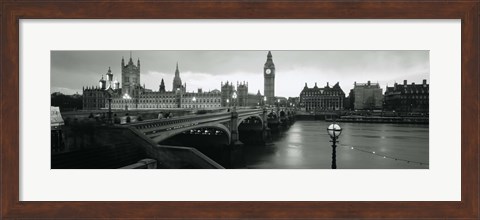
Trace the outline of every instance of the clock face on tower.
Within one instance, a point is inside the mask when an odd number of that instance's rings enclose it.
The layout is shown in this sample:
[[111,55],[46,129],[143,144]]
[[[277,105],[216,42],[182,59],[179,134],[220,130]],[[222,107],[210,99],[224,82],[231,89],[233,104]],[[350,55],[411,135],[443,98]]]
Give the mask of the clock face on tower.
[[266,69],[265,73],[268,74],[270,74],[271,73],[271,69]]

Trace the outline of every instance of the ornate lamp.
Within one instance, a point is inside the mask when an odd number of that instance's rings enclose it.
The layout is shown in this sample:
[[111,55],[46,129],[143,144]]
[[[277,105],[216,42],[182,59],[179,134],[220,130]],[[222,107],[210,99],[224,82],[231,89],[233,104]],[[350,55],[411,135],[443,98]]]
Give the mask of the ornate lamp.
[[335,124],[332,124],[327,127],[327,131],[332,140],[331,139],[332,145],[332,163],[331,167],[332,169],[336,169],[336,143],[338,142],[337,140],[341,134],[342,130],[342,129],[339,125],[334,123]]

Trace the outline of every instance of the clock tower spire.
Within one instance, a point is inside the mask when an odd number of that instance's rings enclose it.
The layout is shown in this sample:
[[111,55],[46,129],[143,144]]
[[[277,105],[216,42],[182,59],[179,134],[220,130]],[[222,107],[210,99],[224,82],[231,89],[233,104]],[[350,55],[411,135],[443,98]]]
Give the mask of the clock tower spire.
[[266,96],[267,100],[267,104],[273,105],[275,102],[275,66],[273,62],[271,51],[268,52],[268,53],[266,62],[264,66],[264,95]]

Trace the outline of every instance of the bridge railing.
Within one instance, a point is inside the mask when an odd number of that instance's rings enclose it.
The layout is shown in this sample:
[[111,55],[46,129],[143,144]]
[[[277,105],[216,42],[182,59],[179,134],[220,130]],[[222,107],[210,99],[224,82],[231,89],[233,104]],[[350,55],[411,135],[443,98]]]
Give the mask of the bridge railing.
[[[124,124],[124,126],[128,126],[137,129],[145,129],[158,127],[183,123],[190,122],[199,121],[207,119],[227,119],[231,117],[231,112],[222,112],[224,113],[219,113],[200,115],[196,115],[184,116],[176,118],[162,119],[155,119],[138,122],[133,122],[128,124]],[[236,112],[241,116],[243,115],[250,114],[260,113],[264,110],[260,109],[249,109],[247,110],[240,110]]]
[[[187,147],[173,146],[159,145],[139,131],[131,127],[123,128],[129,130],[138,137],[137,144],[144,149],[146,154],[157,161],[157,168],[171,168],[175,169],[184,168],[193,168],[216,169],[223,169],[223,167],[196,149],[195,148]],[[131,139],[135,139],[133,136]]]

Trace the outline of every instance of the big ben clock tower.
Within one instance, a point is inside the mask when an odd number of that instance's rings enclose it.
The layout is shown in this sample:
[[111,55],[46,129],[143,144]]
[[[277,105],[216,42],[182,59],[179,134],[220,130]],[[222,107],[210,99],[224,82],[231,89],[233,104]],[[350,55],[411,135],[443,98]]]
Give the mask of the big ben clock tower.
[[268,53],[266,62],[264,66],[264,95],[266,96],[267,100],[267,104],[273,105],[275,101],[274,99],[275,95],[275,65],[274,65],[271,52],[269,51]]

